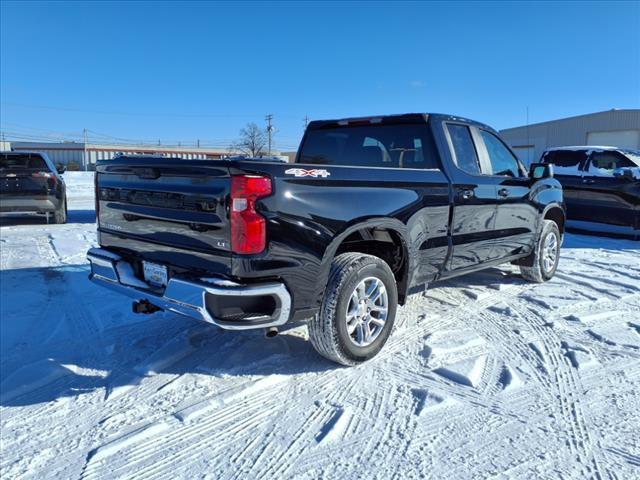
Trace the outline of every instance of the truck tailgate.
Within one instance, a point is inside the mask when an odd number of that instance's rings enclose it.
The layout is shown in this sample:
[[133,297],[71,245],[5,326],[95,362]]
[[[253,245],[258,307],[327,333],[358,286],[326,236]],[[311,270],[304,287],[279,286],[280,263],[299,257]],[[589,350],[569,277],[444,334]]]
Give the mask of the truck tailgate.
[[100,245],[170,266],[211,273],[228,274],[231,268],[230,239],[230,230],[226,204],[230,186],[229,170],[225,162],[213,160],[190,160],[163,158],[120,157],[97,164],[97,214]]

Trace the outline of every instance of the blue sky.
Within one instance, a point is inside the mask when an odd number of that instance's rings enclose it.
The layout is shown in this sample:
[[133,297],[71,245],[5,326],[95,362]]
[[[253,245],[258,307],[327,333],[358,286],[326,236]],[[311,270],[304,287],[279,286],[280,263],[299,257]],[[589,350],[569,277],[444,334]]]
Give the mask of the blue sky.
[[44,3],[3,1],[1,6],[0,85],[2,130],[36,137],[61,133],[77,134],[84,129],[123,139],[162,141],[167,143],[196,141],[227,145],[248,121],[264,124],[264,115],[272,112],[277,129],[276,146],[295,149],[302,133],[304,115],[314,119],[417,111],[453,113],[483,121],[498,129],[525,124],[527,105],[531,123],[610,108],[640,108],[640,2],[494,3],[489,2],[449,3],[356,2],[352,3],[248,3],[98,2]]

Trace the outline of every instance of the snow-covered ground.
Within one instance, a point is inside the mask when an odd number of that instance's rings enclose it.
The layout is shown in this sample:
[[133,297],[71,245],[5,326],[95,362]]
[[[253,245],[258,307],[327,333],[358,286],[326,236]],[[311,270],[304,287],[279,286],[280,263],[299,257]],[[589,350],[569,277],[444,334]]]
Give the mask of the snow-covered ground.
[[567,234],[557,277],[543,285],[524,284],[513,267],[496,269],[436,285],[399,310],[400,325],[379,357],[356,368],[339,368],[314,354],[302,326],[267,341],[260,332],[227,332],[171,314],[133,315],[128,300],[89,283],[85,251],[95,242],[91,175],[69,172],[69,225],[46,225],[39,220],[1,221],[0,391],[1,478],[346,478],[640,478],[640,242]]

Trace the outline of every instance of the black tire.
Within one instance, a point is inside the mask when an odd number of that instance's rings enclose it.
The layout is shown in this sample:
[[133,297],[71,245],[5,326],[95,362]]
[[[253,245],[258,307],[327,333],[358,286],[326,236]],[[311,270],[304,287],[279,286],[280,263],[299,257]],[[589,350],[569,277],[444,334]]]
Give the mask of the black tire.
[[[387,263],[375,256],[352,252],[338,255],[332,263],[328,282],[320,311],[308,324],[309,338],[315,350],[324,357],[337,363],[348,366],[356,365],[372,358],[382,349],[392,331],[397,308],[397,288],[394,276]],[[381,281],[386,290],[387,310],[386,320],[373,341],[367,346],[357,346],[347,329],[347,309],[356,288],[362,281],[370,278]]]
[[54,223],[57,224],[65,224],[67,221],[67,206],[66,199],[64,203],[58,210],[57,209],[54,213]]
[[[522,277],[529,281],[537,283],[542,283],[552,278],[557,270],[560,254],[561,236],[557,224],[551,220],[544,220],[542,231],[534,250],[530,256],[525,261],[532,264],[532,266],[520,265],[520,269]],[[552,262],[547,262],[545,267],[545,256],[546,258],[545,245],[550,241],[554,241],[549,236],[555,236],[556,254]]]

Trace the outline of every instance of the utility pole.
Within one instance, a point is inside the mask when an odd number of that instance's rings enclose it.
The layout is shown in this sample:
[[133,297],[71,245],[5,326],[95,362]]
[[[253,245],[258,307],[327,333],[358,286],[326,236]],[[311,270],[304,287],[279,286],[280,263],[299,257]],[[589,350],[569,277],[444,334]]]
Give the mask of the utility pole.
[[267,129],[268,137],[268,153],[269,157],[271,155],[272,143],[272,136],[273,128],[272,124],[273,114],[269,114],[266,116],[266,120],[268,123]]
[[307,129],[309,121],[309,119],[308,115],[305,115],[304,120],[304,126],[305,130]]
[[83,163],[84,171],[88,171],[87,147],[88,137],[87,130],[85,127],[83,130]]

